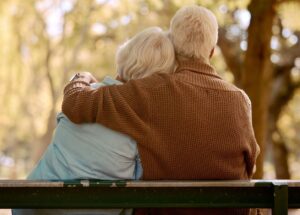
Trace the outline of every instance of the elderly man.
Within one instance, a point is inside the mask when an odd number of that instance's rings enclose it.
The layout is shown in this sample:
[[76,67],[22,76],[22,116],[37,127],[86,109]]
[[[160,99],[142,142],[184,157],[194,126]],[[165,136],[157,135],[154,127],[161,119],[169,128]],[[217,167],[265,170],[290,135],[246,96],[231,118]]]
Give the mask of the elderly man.
[[[209,63],[217,42],[218,32],[218,26],[215,16],[205,8],[197,6],[188,6],[179,10],[171,20],[170,31],[170,37],[175,48],[178,64],[176,72],[172,74],[156,74],[146,78],[129,81],[122,85],[108,86],[94,90],[89,85],[97,80],[89,73],[80,74],[65,87],[62,110],[70,120],[76,123],[96,122],[104,125],[114,130],[127,134],[137,141],[139,151],[143,168],[143,179],[151,180],[168,179],[247,179],[251,178],[259,149],[254,136],[251,119],[251,105],[246,93],[221,79]],[[248,214],[250,210],[244,209],[209,210],[197,209],[151,209],[147,210],[137,210],[136,214]]]

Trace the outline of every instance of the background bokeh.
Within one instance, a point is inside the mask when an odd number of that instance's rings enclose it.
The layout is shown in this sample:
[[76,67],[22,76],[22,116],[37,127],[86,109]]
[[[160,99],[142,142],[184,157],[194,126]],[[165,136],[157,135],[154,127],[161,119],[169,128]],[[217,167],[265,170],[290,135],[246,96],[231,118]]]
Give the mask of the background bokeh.
[[252,101],[253,115],[253,123],[257,139],[263,151],[258,161],[257,178],[287,178],[300,179],[300,90],[300,0],[294,0],[170,0],[0,0],[0,172],[0,179],[23,179],[39,159],[49,143],[56,123],[55,116],[60,110],[63,88],[72,74],[78,71],[90,71],[100,80],[106,75],[115,76],[115,67],[114,58],[117,47],[140,30],[150,26],[159,26],[167,30],[171,18],[177,9],[184,5],[195,3],[210,8],[216,15],[220,24],[218,45],[212,63],[222,77],[242,88],[248,93]]

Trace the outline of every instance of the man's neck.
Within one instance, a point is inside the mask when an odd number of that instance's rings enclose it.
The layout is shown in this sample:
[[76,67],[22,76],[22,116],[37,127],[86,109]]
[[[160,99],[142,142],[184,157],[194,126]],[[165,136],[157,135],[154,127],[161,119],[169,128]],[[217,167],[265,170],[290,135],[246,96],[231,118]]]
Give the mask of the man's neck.
[[210,64],[210,63],[209,59],[203,57],[199,58],[196,58],[186,57],[182,55],[176,55],[176,60],[178,65],[180,65],[182,61],[183,62],[192,61],[197,62],[201,62],[206,64]]

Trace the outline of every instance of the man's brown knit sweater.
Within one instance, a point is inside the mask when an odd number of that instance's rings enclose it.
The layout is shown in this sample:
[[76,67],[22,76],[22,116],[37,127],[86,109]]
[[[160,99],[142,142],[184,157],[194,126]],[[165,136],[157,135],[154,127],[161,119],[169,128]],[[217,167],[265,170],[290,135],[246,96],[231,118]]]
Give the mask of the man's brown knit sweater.
[[137,141],[143,168],[143,179],[249,179],[252,174],[256,158],[259,152],[259,148],[256,142],[251,121],[251,109],[250,100],[244,92],[221,79],[210,65],[200,62],[190,61],[181,63],[175,74],[158,74],[142,79],[129,81],[123,85],[118,85],[103,87],[95,90],[90,88],[88,83],[80,81],[74,81],[65,86],[62,110],[73,123],[96,122],[115,130],[127,134]]

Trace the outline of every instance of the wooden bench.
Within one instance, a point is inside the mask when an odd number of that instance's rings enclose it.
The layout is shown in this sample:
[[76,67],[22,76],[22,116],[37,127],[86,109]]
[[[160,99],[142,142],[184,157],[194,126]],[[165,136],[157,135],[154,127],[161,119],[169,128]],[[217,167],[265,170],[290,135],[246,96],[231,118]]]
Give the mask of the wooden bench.
[[0,180],[0,208],[144,208],[148,208],[152,207],[156,208],[165,207],[182,208],[186,207],[197,208],[272,208],[273,215],[288,215],[288,208],[300,208],[300,181],[290,180],[261,180],[239,181],[113,181],[91,180],[57,181],[50,182],[46,181],[6,180]]

